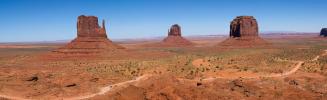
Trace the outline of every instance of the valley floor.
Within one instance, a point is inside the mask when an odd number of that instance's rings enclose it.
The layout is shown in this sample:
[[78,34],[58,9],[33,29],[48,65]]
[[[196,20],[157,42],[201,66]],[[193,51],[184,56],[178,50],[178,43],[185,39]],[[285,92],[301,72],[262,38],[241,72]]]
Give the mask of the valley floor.
[[322,99],[327,99],[327,39],[304,34],[297,36],[272,36],[264,38],[270,45],[247,47],[227,47],[215,45],[226,39],[220,37],[212,38],[191,39],[192,42],[196,44],[194,47],[176,47],[144,46],[144,44],[156,44],[152,41],[140,42],[122,42],[119,44],[134,52],[133,56],[113,57],[109,55],[103,58],[95,59],[73,59],[45,60],[38,58],[63,45],[28,45],[8,44],[0,46],[0,98],[21,100],[26,99],[37,100],[41,99],[54,100],[58,99],[69,100],[83,99],[100,100],[106,99],[121,100],[141,100],[146,99],[171,100],[201,100],[206,99],[210,100],[223,99]]

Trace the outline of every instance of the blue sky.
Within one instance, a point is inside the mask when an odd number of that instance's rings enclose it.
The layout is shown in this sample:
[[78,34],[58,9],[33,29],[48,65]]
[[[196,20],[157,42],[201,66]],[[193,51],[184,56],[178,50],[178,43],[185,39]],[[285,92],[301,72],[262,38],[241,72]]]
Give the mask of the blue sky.
[[78,15],[94,15],[99,17],[99,20],[105,19],[106,23],[107,33],[111,39],[137,38],[148,37],[166,36],[168,28],[173,24],[181,24],[183,35],[205,35],[228,34],[230,21],[235,17],[241,15],[250,15],[255,16],[259,24],[259,29],[261,32],[274,31],[286,31],[309,32],[319,32],[322,27],[327,27],[327,12],[326,8],[327,0],[50,0],[0,0],[0,42],[36,41],[48,41],[73,39],[76,35],[76,24]]

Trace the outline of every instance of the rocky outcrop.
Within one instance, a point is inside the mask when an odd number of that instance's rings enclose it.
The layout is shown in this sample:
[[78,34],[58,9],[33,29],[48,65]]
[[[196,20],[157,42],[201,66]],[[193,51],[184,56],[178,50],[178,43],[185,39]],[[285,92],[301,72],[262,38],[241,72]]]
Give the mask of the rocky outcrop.
[[244,38],[249,38],[258,37],[258,24],[256,20],[253,16],[240,16],[236,17],[231,23],[230,26],[230,37],[233,38],[237,37]]
[[107,38],[105,26],[104,19],[102,22],[102,26],[101,28],[98,24],[98,18],[94,16],[86,16],[82,15],[78,17],[77,28],[77,37],[102,37]]
[[107,38],[105,26],[105,24],[103,20],[101,28],[98,24],[98,18],[95,16],[86,16],[82,15],[78,17],[77,28],[77,38],[76,38],[69,43],[63,47],[53,51],[53,52],[61,54],[71,55],[86,54],[93,54],[106,53],[116,51],[119,49],[124,49],[123,47],[113,43],[112,41]]
[[322,28],[320,34],[320,36],[327,37],[327,28]]
[[237,16],[230,24],[230,38],[220,43],[219,44],[219,45],[228,46],[254,46],[258,45],[267,44],[267,42],[263,40],[263,39],[259,37],[259,31],[258,24],[256,20],[253,16]]
[[193,43],[189,41],[182,37],[181,32],[181,27],[177,24],[173,24],[175,25],[172,25],[170,29],[168,31],[168,36],[163,40],[163,44],[167,46],[189,46],[193,45]]
[[168,30],[168,36],[181,36],[181,27],[177,24],[175,24],[171,26],[170,30]]

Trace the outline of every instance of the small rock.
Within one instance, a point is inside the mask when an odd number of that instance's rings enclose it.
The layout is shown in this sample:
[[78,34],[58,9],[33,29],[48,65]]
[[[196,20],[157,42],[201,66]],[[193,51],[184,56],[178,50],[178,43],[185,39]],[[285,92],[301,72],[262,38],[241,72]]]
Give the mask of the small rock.
[[38,81],[39,78],[36,76],[31,76],[33,77],[29,77],[26,81]]
[[78,84],[73,83],[71,84],[69,84],[64,87],[73,87],[77,85]]
[[299,85],[299,83],[295,80],[290,80],[289,83],[291,85]]
[[98,78],[94,78],[89,81],[93,82],[96,82],[100,79]]
[[198,82],[197,81],[197,86],[201,86],[203,84]]

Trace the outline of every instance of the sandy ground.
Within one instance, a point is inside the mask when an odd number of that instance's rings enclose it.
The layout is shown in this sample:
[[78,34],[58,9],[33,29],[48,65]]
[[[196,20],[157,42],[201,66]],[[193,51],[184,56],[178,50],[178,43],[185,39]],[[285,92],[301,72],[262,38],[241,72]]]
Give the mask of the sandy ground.
[[[325,72],[325,63],[327,52],[327,41],[323,38],[318,38],[311,35],[299,35],[295,36],[273,36],[264,38],[273,45],[261,47],[240,47],[227,48],[214,46],[225,39],[220,37],[200,38],[192,38],[192,43],[198,44],[193,47],[171,48],[173,47],[161,47],[150,41],[133,43],[129,42],[125,42],[121,45],[127,48],[134,53],[128,53],[122,57],[112,58],[108,57],[92,59],[74,59],[40,60],[39,57],[54,49],[60,47],[60,45],[2,45],[0,47],[0,61],[1,65],[0,82],[0,94],[1,99],[25,100],[41,100],[39,99],[56,100],[60,99],[67,100],[82,100],[86,99],[97,100],[132,100],[139,99],[172,100],[205,99],[209,100],[224,99],[299,99],[326,99],[327,95],[327,86],[324,85],[327,79]],[[150,44],[155,46],[145,48],[144,44]]]
[[[90,98],[94,97],[98,95],[103,95],[108,92],[113,91],[114,91],[113,89],[117,88],[121,88],[125,87],[134,83],[135,84],[143,84],[140,82],[145,81],[152,75],[145,75],[138,77],[134,80],[127,81],[119,83],[112,85],[107,86],[99,89],[101,90],[97,93],[92,94],[84,96],[75,97],[71,98],[64,98],[64,100],[81,100]],[[244,79],[251,79],[268,78],[281,77],[285,77],[294,73],[301,67],[304,62],[305,61],[296,61],[297,63],[292,70],[289,71],[284,73],[279,74],[263,75],[264,76],[257,75],[253,76],[249,76],[242,74],[236,74],[236,76],[232,77],[226,77],[216,76],[208,78],[201,79],[201,81],[212,81],[218,79],[236,79],[240,77],[241,77]],[[319,55],[318,55],[310,61],[314,61],[318,60],[321,55],[325,55],[327,54],[327,49],[323,54]],[[198,62],[204,60],[202,59],[198,59],[192,62],[195,66],[199,66]],[[204,65],[207,65],[209,63],[204,63]],[[181,80],[186,80],[184,79],[178,79]]]

